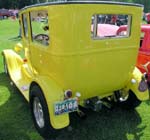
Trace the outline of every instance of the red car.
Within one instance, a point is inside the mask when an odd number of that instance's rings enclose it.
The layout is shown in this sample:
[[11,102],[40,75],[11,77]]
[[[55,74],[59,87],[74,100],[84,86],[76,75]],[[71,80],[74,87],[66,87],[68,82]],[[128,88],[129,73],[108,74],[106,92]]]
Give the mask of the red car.
[[0,9],[0,17],[5,18],[6,17],[7,18],[13,15],[13,13],[7,9]]
[[[141,70],[142,73],[146,73],[146,78],[148,78],[148,82],[150,86],[150,25],[148,24],[144,24],[146,25],[141,25],[141,36],[139,50],[137,60],[137,64],[136,62],[137,67]],[[126,33],[126,26],[122,26],[118,29],[117,34],[122,34]]]

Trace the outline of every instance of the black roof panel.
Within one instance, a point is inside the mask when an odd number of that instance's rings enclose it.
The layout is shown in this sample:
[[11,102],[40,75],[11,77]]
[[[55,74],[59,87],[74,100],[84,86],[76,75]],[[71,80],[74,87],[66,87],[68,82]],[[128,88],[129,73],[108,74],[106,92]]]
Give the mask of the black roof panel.
[[143,5],[139,4],[132,3],[120,2],[105,1],[80,1],[76,0],[78,1],[66,1],[52,2],[48,2],[37,4],[32,5],[28,6],[26,6],[26,7],[21,10],[23,10],[27,8],[36,7],[42,6],[55,5],[63,5],[67,4],[65,5],[70,4],[107,4],[120,5],[135,6],[139,7],[143,7]]

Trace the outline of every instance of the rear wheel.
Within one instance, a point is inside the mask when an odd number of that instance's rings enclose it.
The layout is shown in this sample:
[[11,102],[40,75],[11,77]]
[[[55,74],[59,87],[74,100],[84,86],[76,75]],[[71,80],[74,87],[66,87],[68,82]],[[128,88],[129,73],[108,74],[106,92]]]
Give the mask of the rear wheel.
[[58,132],[58,129],[57,131],[52,127],[50,123],[48,107],[42,91],[37,85],[36,85],[32,87],[30,94],[30,106],[33,119],[34,123],[35,126],[38,131],[42,137],[47,138],[55,138],[56,136],[56,131],[58,135],[59,130]]
[[128,109],[133,109],[140,105],[141,103],[141,102],[132,91],[129,91],[129,94],[127,99],[126,100],[126,101],[120,102],[118,103],[122,106],[121,107]]
[[45,124],[44,118],[44,114],[40,100],[38,97],[34,97],[33,100],[33,111],[36,122],[40,128],[43,128]]

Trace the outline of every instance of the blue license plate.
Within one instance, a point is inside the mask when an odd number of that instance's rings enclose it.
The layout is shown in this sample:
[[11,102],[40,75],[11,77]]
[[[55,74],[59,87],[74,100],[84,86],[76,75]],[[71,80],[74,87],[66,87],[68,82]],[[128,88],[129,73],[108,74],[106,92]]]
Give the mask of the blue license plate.
[[78,110],[78,105],[77,98],[70,98],[72,99],[68,99],[60,102],[56,102],[54,105],[55,116],[56,115],[60,115],[61,114],[73,112]]

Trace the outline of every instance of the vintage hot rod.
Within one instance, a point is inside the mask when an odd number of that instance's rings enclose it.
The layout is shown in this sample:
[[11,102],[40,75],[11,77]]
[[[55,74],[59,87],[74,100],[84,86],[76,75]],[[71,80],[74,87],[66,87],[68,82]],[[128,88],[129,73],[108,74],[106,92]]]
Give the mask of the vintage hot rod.
[[[20,11],[20,15],[22,34],[22,43],[18,43],[13,50],[9,49],[2,52],[4,60],[4,67],[5,71],[29,103],[30,105],[35,126],[39,132],[43,137],[47,137],[52,133],[58,133],[58,129],[64,128],[69,125],[69,113],[77,111],[80,115],[81,111],[79,106],[99,111],[103,105],[110,106],[108,105],[115,102],[129,108],[134,108],[139,105],[141,101],[150,99],[145,78],[139,70],[135,67],[140,37],[140,31],[141,17],[143,8],[142,5],[116,2],[106,2],[90,1],[86,2],[76,1],[69,2],[64,2],[46,3],[29,6],[24,8]],[[119,24],[128,26],[126,34],[117,35],[115,31],[110,27],[115,26],[115,16],[121,17]],[[122,18],[126,19],[121,23]]]

